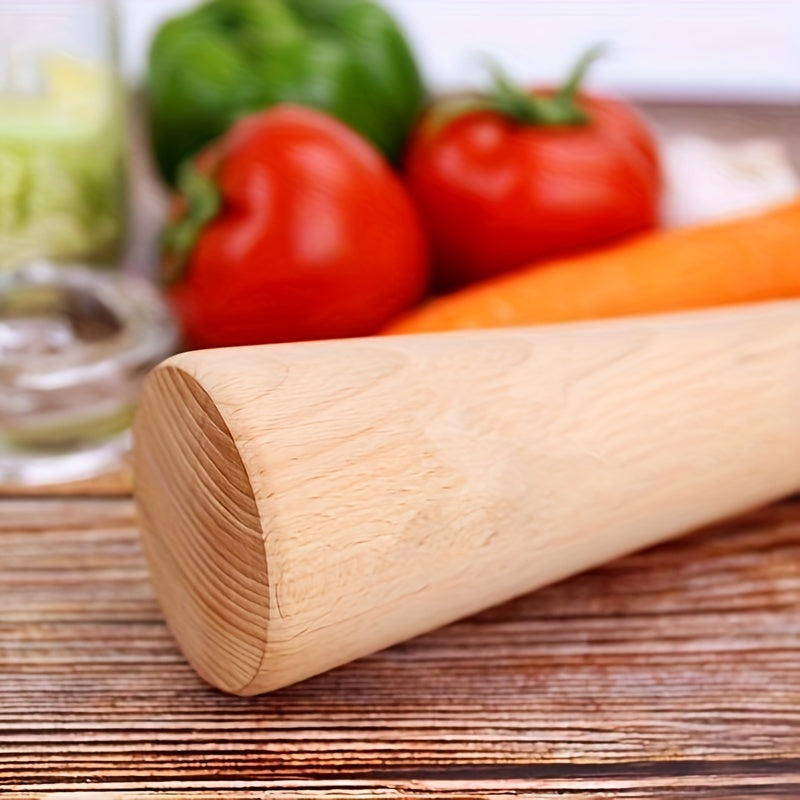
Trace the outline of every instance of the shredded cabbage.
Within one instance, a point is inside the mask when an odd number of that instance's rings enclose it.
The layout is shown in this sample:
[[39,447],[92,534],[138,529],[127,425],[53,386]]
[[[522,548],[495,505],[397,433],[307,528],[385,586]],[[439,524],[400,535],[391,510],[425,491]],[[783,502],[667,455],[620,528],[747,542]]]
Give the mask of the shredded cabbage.
[[120,94],[111,70],[105,67],[83,63],[61,54],[48,57],[42,64],[44,91],[37,95],[0,94],[0,267],[12,266],[36,257],[64,260],[112,261],[122,237],[124,213],[124,177]]

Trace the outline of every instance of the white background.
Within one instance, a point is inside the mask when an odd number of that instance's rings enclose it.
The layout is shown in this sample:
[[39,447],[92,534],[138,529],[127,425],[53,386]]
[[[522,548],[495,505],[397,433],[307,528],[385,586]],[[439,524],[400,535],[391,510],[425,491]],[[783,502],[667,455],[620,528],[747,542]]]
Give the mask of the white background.
[[[610,42],[611,50],[593,72],[591,85],[627,94],[634,99],[725,100],[800,103],[800,0],[545,0],[384,0],[409,32],[428,80],[434,88],[443,89],[481,81],[477,55],[488,52],[500,60],[518,80],[556,80],[581,50],[598,41]],[[121,0],[123,62],[126,74],[136,83],[143,71],[148,40],[160,19],[193,4],[192,0]]]

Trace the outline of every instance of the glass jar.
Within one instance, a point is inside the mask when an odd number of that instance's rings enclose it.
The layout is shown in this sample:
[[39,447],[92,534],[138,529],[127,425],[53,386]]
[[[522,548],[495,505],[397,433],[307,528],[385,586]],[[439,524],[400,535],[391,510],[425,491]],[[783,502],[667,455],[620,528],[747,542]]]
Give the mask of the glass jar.
[[92,476],[117,466],[131,443],[129,428],[141,382],[151,368],[174,351],[177,341],[177,328],[159,291],[142,277],[106,273],[74,265],[34,262],[24,267],[0,270],[0,483],[37,484],[61,482]]
[[94,265],[117,264],[122,242],[125,214],[124,131],[123,98],[117,68],[115,13],[111,3],[104,0],[0,0],[0,270],[43,257],[56,262],[80,261]]

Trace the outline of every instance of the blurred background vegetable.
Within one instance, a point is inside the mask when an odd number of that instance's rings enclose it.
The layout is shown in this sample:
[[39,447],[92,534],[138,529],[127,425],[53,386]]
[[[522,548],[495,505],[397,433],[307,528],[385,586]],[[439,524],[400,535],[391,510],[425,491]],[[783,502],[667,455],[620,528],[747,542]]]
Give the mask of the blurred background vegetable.
[[391,159],[398,159],[408,131],[425,101],[422,81],[409,45],[392,17],[379,5],[368,0],[211,0],[163,24],[151,46],[147,79],[152,147],[162,176],[173,183],[180,163],[229,127],[239,116],[282,102],[295,102],[328,112],[361,133]]
[[182,171],[177,218],[167,237],[167,277],[171,282],[168,292],[182,323],[186,343],[195,348],[367,335],[420,300],[428,282],[428,248],[419,217],[403,185],[380,154],[366,140],[334,118],[310,108],[282,105],[239,120],[230,131]]
[[438,298],[388,325],[384,332],[395,334],[550,323],[687,310],[730,304],[800,297],[800,200],[770,211],[724,223],[643,234],[610,247],[527,267]]
[[623,102],[579,92],[585,73],[599,52],[596,48],[583,57],[561,88],[529,91],[515,85],[497,66],[493,68],[494,85],[488,93],[448,97],[433,106],[413,134],[405,164],[409,188],[420,208],[433,243],[435,278],[440,287],[451,288],[500,274],[543,257],[590,247],[657,225],[662,185],[656,142],[644,120]]
[[0,3],[0,268],[17,266],[37,257],[63,262],[76,260],[108,265],[118,261],[125,227],[125,165],[123,92],[116,72],[114,19],[112,6],[100,0],[65,0],[57,4],[33,0],[26,3]]

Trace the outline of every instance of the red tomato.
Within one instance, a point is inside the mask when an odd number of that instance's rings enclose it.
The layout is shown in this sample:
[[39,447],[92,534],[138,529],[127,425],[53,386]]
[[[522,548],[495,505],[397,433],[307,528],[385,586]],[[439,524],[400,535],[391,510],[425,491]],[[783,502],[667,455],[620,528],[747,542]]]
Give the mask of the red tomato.
[[201,154],[183,178],[183,193],[175,202],[180,218],[168,239],[166,266],[171,272],[183,256],[182,272],[167,292],[180,318],[187,344],[196,348],[369,335],[395,315],[415,304],[425,292],[429,274],[428,244],[419,216],[404,187],[378,152],[356,133],[329,116],[305,107],[279,106],[241,120],[210,149]]
[[[478,110],[463,114],[441,126],[436,123],[441,110],[435,108],[422,120],[410,142],[405,163],[407,183],[425,220],[433,244],[435,280],[443,289],[481,280],[548,257],[600,244],[657,225],[661,187],[659,161],[655,142],[646,125],[628,105],[610,99],[581,95],[569,101],[587,117],[586,121],[542,124],[521,121],[499,110]],[[546,102],[554,92],[533,95]]]

